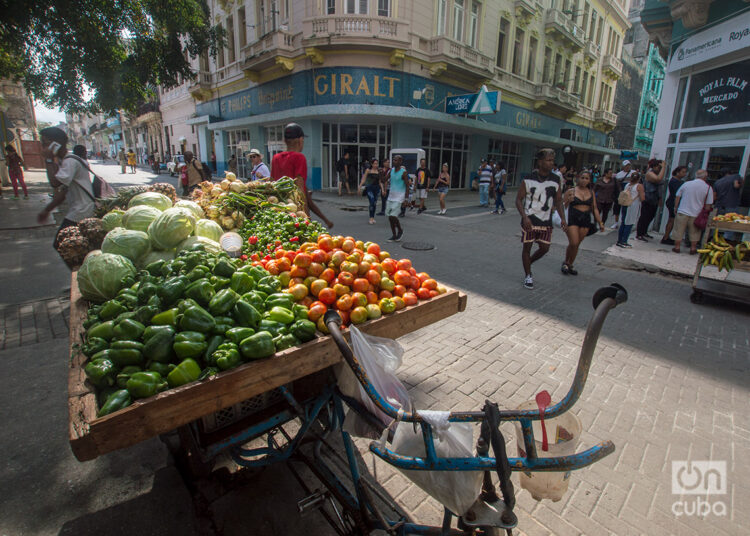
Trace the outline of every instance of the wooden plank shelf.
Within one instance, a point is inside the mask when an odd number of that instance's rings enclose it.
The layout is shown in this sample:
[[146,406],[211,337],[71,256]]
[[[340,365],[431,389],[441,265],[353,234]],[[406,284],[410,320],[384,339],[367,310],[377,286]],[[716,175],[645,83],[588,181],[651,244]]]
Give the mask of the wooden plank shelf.
[[[79,461],[91,460],[106,453],[133,445],[150,438],[173,430],[190,422],[338,363],[343,359],[330,336],[321,337],[297,347],[282,351],[269,358],[248,363],[234,369],[220,373],[202,382],[196,382],[163,392],[153,397],[138,400],[127,408],[101,418],[96,418],[97,404],[94,389],[87,381],[83,368],[87,358],[79,349],[85,333],[83,325],[89,304],[81,297],[74,271],[71,284],[70,326],[69,415],[69,439],[72,451]],[[464,310],[466,305],[466,296],[455,289],[444,294],[358,326],[365,333],[395,339]]]

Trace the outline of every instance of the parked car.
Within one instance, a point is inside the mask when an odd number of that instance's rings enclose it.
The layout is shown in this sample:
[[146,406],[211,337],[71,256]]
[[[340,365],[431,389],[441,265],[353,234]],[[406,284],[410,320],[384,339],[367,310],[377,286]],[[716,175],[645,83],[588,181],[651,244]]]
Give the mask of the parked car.
[[181,168],[185,165],[184,156],[180,154],[178,155],[174,155],[171,160],[167,164],[167,169],[172,177],[176,174],[181,173]]

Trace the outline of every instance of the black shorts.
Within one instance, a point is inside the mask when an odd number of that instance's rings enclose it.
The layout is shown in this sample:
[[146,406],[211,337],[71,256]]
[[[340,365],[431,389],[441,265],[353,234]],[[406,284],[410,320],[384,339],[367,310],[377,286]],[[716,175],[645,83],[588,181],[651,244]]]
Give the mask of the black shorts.
[[668,211],[669,218],[670,218],[674,219],[676,216],[676,214],[673,203],[672,205],[666,204],[668,205],[665,205]]
[[569,207],[568,212],[568,219],[567,224],[570,226],[575,226],[587,228],[591,226],[591,210],[584,212],[577,209],[573,207]]

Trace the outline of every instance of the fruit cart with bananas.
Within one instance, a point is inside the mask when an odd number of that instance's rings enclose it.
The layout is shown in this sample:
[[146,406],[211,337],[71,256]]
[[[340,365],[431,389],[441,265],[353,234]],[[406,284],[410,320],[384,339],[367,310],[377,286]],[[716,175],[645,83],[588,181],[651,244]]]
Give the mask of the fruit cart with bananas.
[[[750,241],[727,241],[721,232],[733,232],[741,238],[750,235],[750,220],[745,216],[730,214],[715,217],[708,225],[701,245],[692,284],[693,291],[690,297],[692,303],[701,303],[705,295],[750,305]],[[726,275],[721,273],[727,271]],[[723,279],[716,278],[723,276]]]

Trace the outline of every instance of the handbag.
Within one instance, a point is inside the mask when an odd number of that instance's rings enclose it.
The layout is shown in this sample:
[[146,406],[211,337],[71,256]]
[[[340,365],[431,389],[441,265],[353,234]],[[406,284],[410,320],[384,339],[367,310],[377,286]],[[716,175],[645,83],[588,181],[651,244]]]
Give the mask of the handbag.
[[[69,154],[64,158],[73,158],[79,162],[86,170],[94,176],[92,183],[92,187],[95,199],[110,198],[117,196],[117,192],[109,183],[92,171],[85,161],[76,155]],[[88,195],[88,191],[84,190]]]
[[619,194],[617,200],[619,205],[625,207],[629,206],[633,203],[633,199],[629,192],[624,188]]
[[701,211],[694,221],[693,224],[696,228],[701,229],[705,229],[708,223],[708,219],[711,209],[709,209],[705,206],[707,199],[709,192],[710,194],[711,188],[709,184],[705,198],[704,199],[703,207]]

